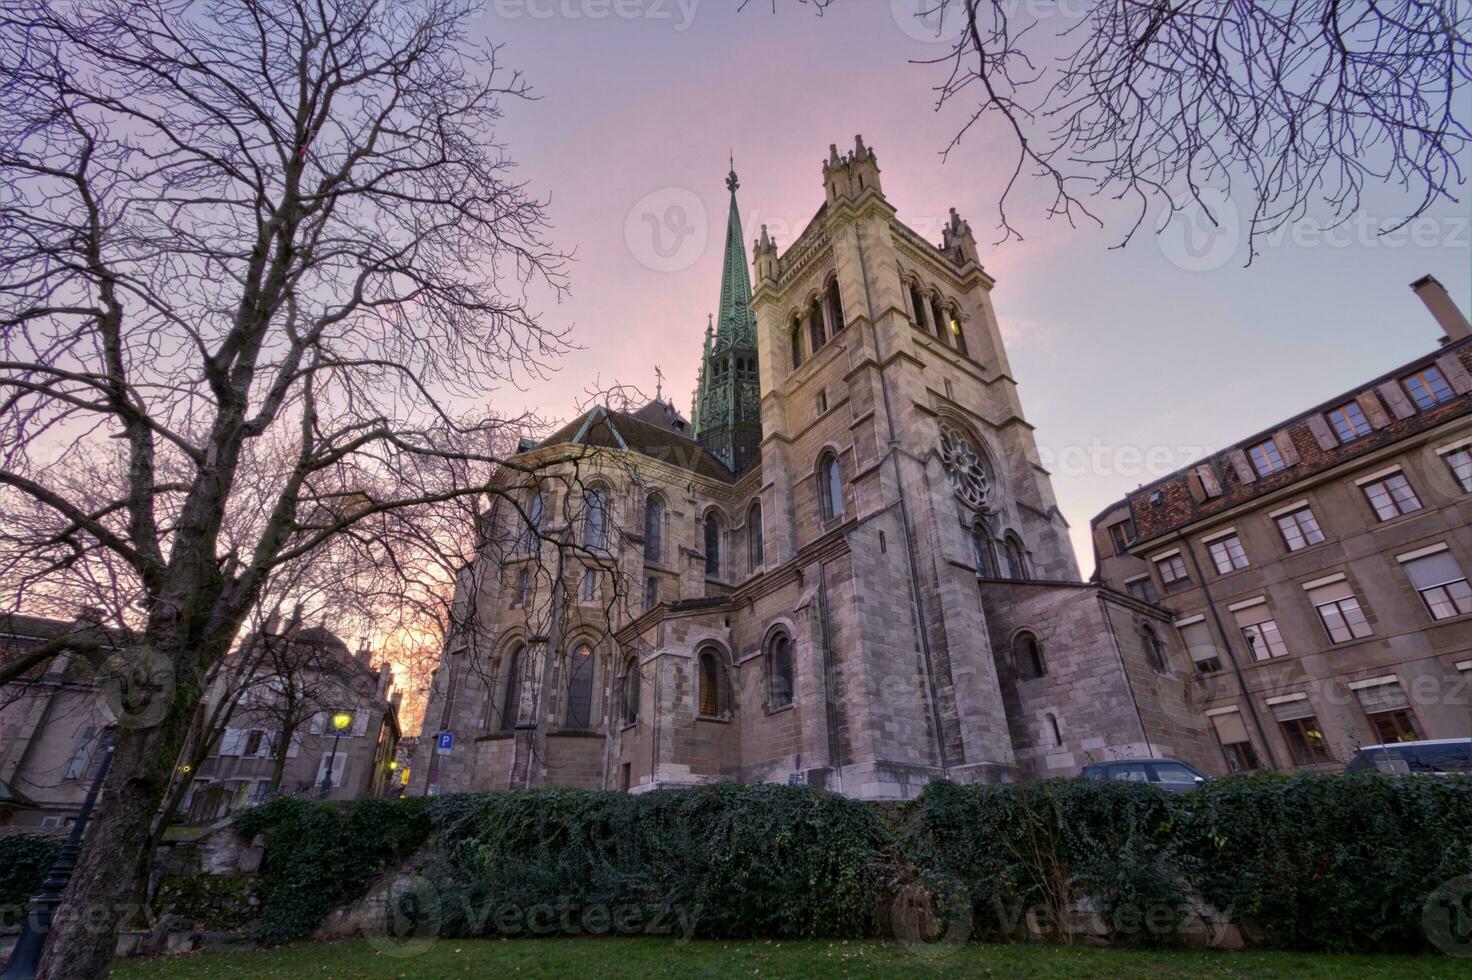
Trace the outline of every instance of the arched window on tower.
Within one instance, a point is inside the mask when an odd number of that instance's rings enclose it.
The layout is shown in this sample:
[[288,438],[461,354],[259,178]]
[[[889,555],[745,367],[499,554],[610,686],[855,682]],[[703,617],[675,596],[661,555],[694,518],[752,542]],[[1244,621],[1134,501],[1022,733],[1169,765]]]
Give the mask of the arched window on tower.
[[592,701],[594,673],[594,659],[592,647],[586,643],[579,643],[570,653],[567,665],[568,669],[566,694],[567,702],[565,717],[565,727],[570,729],[585,730],[592,726]]
[[809,310],[808,318],[811,350],[815,353],[821,348],[826,341],[822,309],[818,299],[814,298]]
[[651,495],[646,499],[645,517],[644,557],[646,561],[659,562],[662,554],[662,534],[664,515],[664,508],[659,496]]
[[747,519],[747,529],[749,572],[754,574],[760,569],[764,561],[764,531],[761,506],[759,502],[754,502],[748,512]]
[[984,525],[979,521],[973,526],[971,534],[977,573],[981,577],[994,577],[996,573],[993,544],[989,533]]
[[931,309],[934,325],[935,335],[944,343],[949,345],[950,341],[947,321],[938,298],[931,297]]
[[1022,631],[1013,640],[1013,659],[1018,675],[1024,679],[1035,679],[1043,677],[1047,672],[1041,644],[1035,634],[1029,631]]
[[768,708],[778,708],[791,704],[793,700],[793,668],[792,643],[786,633],[779,632],[770,641],[767,654],[769,691],[768,696]]
[[834,335],[843,330],[846,324],[844,317],[841,297],[836,277],[828,281],[825,293],[830,331]]
[[1017,580],[1023,580],[1027,578],[1027,574],[1022,545],[1015,535],[1008,534],[1005,539],[1003,550],[1004,570],[1006,578]]
[[589,548],[600,549],[606,547],[607,535],[607,492],[602,488],[592,488],[586,492],[586,511],[584,531],[584,545]]
[[720,575],[720,566],[721,527],[716,513],[712,511],[707,514],[704,523],[705,572],[708,577],[715,577]]
[[501,728],[508,731],[513,729],[518,721],[521,693],[521,681],[525,647],[517,644],[507,655],[503,667],[504,677],[502,691],[501,716]]
[[803,344],[801,319],[795,316],[790,330],[790,351],[793,370],[801,366],[803,359]]
[[698,658],[699,670],[698,708],[700,717],[713,718],[724,717],[726,709],[726,697],[724,687],[724,672],[719,653],[707,647]]
[[838,458],[833,452],[827,452],[820,457],[818,471],[820,515],[823,521],[830,521],[842,516],[844,512],[844,499],[841,470]]
[[908,285],[915,325],[923,330],[928,330],[923,298],[916,283],[912,282]]
[[640,706],[640,675],[636,659],[630,657],[625,660],[620,685],[620,715],[624,725],[632,725],[638,721]]

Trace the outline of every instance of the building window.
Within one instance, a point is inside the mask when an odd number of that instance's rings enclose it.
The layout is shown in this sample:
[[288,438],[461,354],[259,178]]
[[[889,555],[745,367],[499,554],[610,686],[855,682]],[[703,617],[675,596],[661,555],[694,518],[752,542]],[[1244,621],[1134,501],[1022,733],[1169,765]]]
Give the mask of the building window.
[[[68,761],[63,778],[69,780],[82,778],[87,771],[98,741],[98,726],[94,724],[87,724],[80,729],[72,754]],[[221,755],[228,754],[221,750]]]
[[1461,447],[1445,453],[1443,457],[1455,480],[1464,492],[1472,492],[1472,447]]
[[265,732],[259,729],[253,729],[248,732],[242,756],[259,758],[265,756],[262,750],[265,740]]
[[1402,567],[1434,620],[1440,620],[1472,612],[1472,587],[1450,551],[1443,551],[1402,562]]
[[1206,675],[1220,672],[1222,668],[1219,651],[1212,640],[1209,629],[1204,621],[1198,621],[1178,628],[1182,642],[1199,674]]
[[528,501],[525,518],[527,525],[523,531],[520,551],[525,554],[535,553],[539,547],[541,526],[543,521],[545,506],[545,499],[542,491],[536,491]]
[[790,351],[792,362],[792,366],[794,370],[801,366],[803,358],[802,326],[799,318],[795,317],[790,332]]
[[1350,586],[1344,580],[1308,591],[1309,600],[1315,608],[1332,643],[1341,643],[1370,636],[1373,631]]
[[1417,741],[1422,738],[1409,711],[1402,709],[1371,714],[1367,716],[1381,744],[1405,741]]
[[1164,673],[1168,667],[1165,649],[1158,636],[1152,627],[1145,625],[1141,631],[1142,642],[1147,661],[1157,673]]
[[587,730],[592,725],[592,701],[594,666],[592,646],[582,642],[574,648],[568,659],[567,704],[565,726],[571,729]]
[[598,584],[598,573],[592,569],[585,569],[582,574],[580,586],[580,601],[585,603],[592,602],[597,598]]
[[1046,675],[1046,666],[1040,644],[1036,636],[1030,632],[1022,632],[1013,640],[1013,656],[1015,668],[1022,679],[1037,679]]
[[1238,569],[1247,567],[1249,563],[1239,537],[1234,533],[1213,539],[1207,546],[1218,574],[1226,574]]
[[1454,393],[1437,366],[1430,366],[1401,379],[1403,384],[1419,408],[1424,411],[1433,407],[1454,397]]
[[1231,711],[1210,716],[1216,735],[1223,752],[1229,771],[1233,773],[1249,772],[1260,768],[1260,763],[1246,730],[1240,711]]
[[518,577],[517,605],[524,607],[529,603],[531,581],[530,568],[524,567],[519,570]]
[[1346,443],[1371,433],[1372,429],[1358,403],[1352,401],[1330,411],[1327,415],[1328,419],[1340,441]]
[[1155,564],[1160,574],[1162,582],[1167,592],[1177,591],[1187,587],[1191,584],[1189,574],[1181,554],[1177,553],[1155,560]]
[[824,521],[830,521],[842,516],[844,509],[844,502],[841,469],[837,456],[832,453],[827,453],[820,457],[818,470],[819,482],[819,495],[821,516]]
[[925,314],[924,303],[917,285],[912,282],[909,287],[909,291],[915,326],[923,330],[928,329]]
[[1420,510],[1422,505],[1406,479],[1403,473],[1395,473],[1383,479],[1365,484],[1361,487],[1380,521],[1384,521]]
[[1235,612],[1235,619],[1242,632],[1254,660],[1263,661],[1287,655],[1288,651],[1282,639],[1279,628],[1266,602],[1262,602]]
[[1323,735],[1315,716],[1309,716],[1279,721],[1280,729],[1289,747],[1294,764],[1298,766],[1307,766],[1327,763],[1332,761]]
[[621,713],[624,726],[635,724],[638,720],[640,707],[640,675],[636,660],[631,657],[625,661],[621,686]]
[[784,633],[778,633],[770,643],[768,653],[768,678],[769,684],[768,707],[773,708],[783,707],[792,703],[794,686],[792,648],[791,639]]
[[593,488],[588,491],[586,497],[587,510],[584,531],[584,546],[591,549],[602,549],[606,547],[607,495],[603,488]]
[[957,348],[963,355],[969,356],[969,351],[963,329],[958,314],[954,311],[950,311],[948,315],[949,326]]
[[1005,576],[1009,579],[1018,580],[1025,580],[1028,576],[1022,545],[1015,535],[1009,533],[1005,539],[1003,547],[1003,559]]
[[660,562],[662,553],[662,533],[664,517],[664,505],[659,497],[652,495],[646,500],[645,517],[644,557],[646,561]]
[[754,574],[762,567],[764,560],[764,528],[760,503],[753,503],[747,515],[747,527],[749,571]]
[[516,645],[505,658],[501,720],[502,730],[510,730],[514,728],[518,719],[521,691],[524,646]]
[[644,593],[644,607],[645,611],[653,608],[659,601],[659,579],[655,576],[650,576],[645,580]]
[[935,334],[944,344],[949,345],[951,340],[948,335],[947,320],[938,298],[931,297],[931,311],[934,324]]
[[699,715],[708,718],[724,717],[725,697],[723,681],[723,672],[719,656],[715,651],[707,649],[699,656]]
[[828,410],[828,401],[826,389],[820,389],[815,400],[815,414],[820,416]]
[[839,288],[835,277],[829,280],[826,290],[827,309],[831,331],[835,335],[845,327],[845,321]]
[[1286,465],[1274,440],[1270,438],[1248,448],[1248,454],[1254,468],[1259,476],[1265,476],[1285,468]]
[[1286,546],[1290,552],[1299,550],[1307,546],[1323,542],[1325,537],[1310,507],[1304,507],[1277,517],[1276,521]]
[[1122,556],[1128,553],[1129,545],[1134,536],[1134,529],[1132,519],[1128,519],[1109,525],[1108,530],[1116,555]]
[[1148,603],[1156,603],[1160,600],[1152,580],[1147,574],[1125,582],[1126,592],[1135,598]]
[[971,536],[978,577],[991,577],[995,574],[994,563],[994,554],[992,540],[984,525],[979,522],[972,527]]
[[719,520],[713,510],[705,518],[704,525],[705,574],[709,577],[717,577],[720,572],[720,546],[721,530]]
[[823,315],[821,306],[815,297],[809,311],[809,336],[811,348],[815,354],[822,347],[826,340],[824,330]]
[[1054,714],[1049,713],[1045,716],[1048,723],[1053,745],[1055,746],[1063,746],[1063,741],[1057,718]]

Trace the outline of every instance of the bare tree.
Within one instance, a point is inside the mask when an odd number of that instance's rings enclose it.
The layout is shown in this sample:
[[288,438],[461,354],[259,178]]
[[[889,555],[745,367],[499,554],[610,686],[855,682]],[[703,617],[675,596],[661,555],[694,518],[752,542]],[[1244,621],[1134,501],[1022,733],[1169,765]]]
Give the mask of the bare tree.
[[511,162],[494,136],[501,100],[528,95],[524,81],[497,68],[495,52],[470,45],[461,28],[476,5],[465,0],[100,0],[63,6],[29,0],[0,11],[0,18],[0,346],[0,489],[6,535],[0,574],[8,595],[63,600],[76,591],[111,591],[115,623],[137,637],[116,673],[119,738],[103,798],[42,962],[43,977],[103,976],[122,909],[145,876],[149,836],[206,683],[278,571],[336,542],[378,561],[382,576],[421,570],[450,524],[506,494],[500,450],[532,421],[456,407],[544,368],[567,344],[529,310],[528,289],[562,290],[562,257],[543,240],[544,206],[510,177]]
[[[1249,264],[1261,239],[1319,207],[1333,226],[1349,220],[1361,209],[1363,192],[1385,183],[1404,194],[1399,215],[1380,224],[1379,234],[1399,229],[1439,201],[1452,201],[1464,178],[1457,158],[1469,139],[1468,84],[1472,77],[1472,6],[1460,0],[1304,0],[1290,3],[1256,3],[1239,0],[1113,0],[1036,4],[1005,0],[912,0],[894,7],[897,16],[914,15],[913,29],[948,42],[945,55],[921,63],[947,65],[950,73],[937,87],[936,110],[954,102],[968,102],[966,118],[945,153],[981,124],[1012,146],[1013,164],[998,202],[1000,241],[1022,237],[1009,216],[1008,204],[1023,178],[1039,179],[1052,196],[1047,216],[1119,224],[1124,246],[1157,208],[1159,229],[1184,207],[1194,205],[1216,223],[1217,191],[1240,202],[1248,218]],[[811,0],[820,13],[836,0]],[[1116,201],[1123,211],[1117,216],[1105,212]]]

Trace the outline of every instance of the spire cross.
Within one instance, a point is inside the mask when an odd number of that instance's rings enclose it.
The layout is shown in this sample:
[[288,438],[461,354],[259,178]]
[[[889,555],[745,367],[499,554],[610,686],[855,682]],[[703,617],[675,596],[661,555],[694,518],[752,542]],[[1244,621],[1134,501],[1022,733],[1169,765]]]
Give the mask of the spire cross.
[[656,400],[660,400],[662,396],[662,388],[663,374],[661,368],[656,364],[654,373],[655,373],[657,381],[656,394]]

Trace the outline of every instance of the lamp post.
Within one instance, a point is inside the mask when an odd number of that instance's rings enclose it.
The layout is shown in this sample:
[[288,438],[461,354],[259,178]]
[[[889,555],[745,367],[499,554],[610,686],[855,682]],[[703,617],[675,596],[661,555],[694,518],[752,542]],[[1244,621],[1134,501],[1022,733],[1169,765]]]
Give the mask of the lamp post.
[[327,798],[331,790],[331,784],[339,742],[343,732],[353,723],[352,713],[345,711],[339,711],[332,714],[331,721],[335,734],[331,756],[325,772],[320,790],[320,798]]
[[112,760],[116,743],[114,730],[109,726],[102,735],[101,749],[103,753],[96,774],[74,822],[70,836],[58,854],[39,892],[31,901],[22,932],[13,950],[0,980],[33,980],[39,965],[47,936],[64,891],[74,871],[86,826]]

